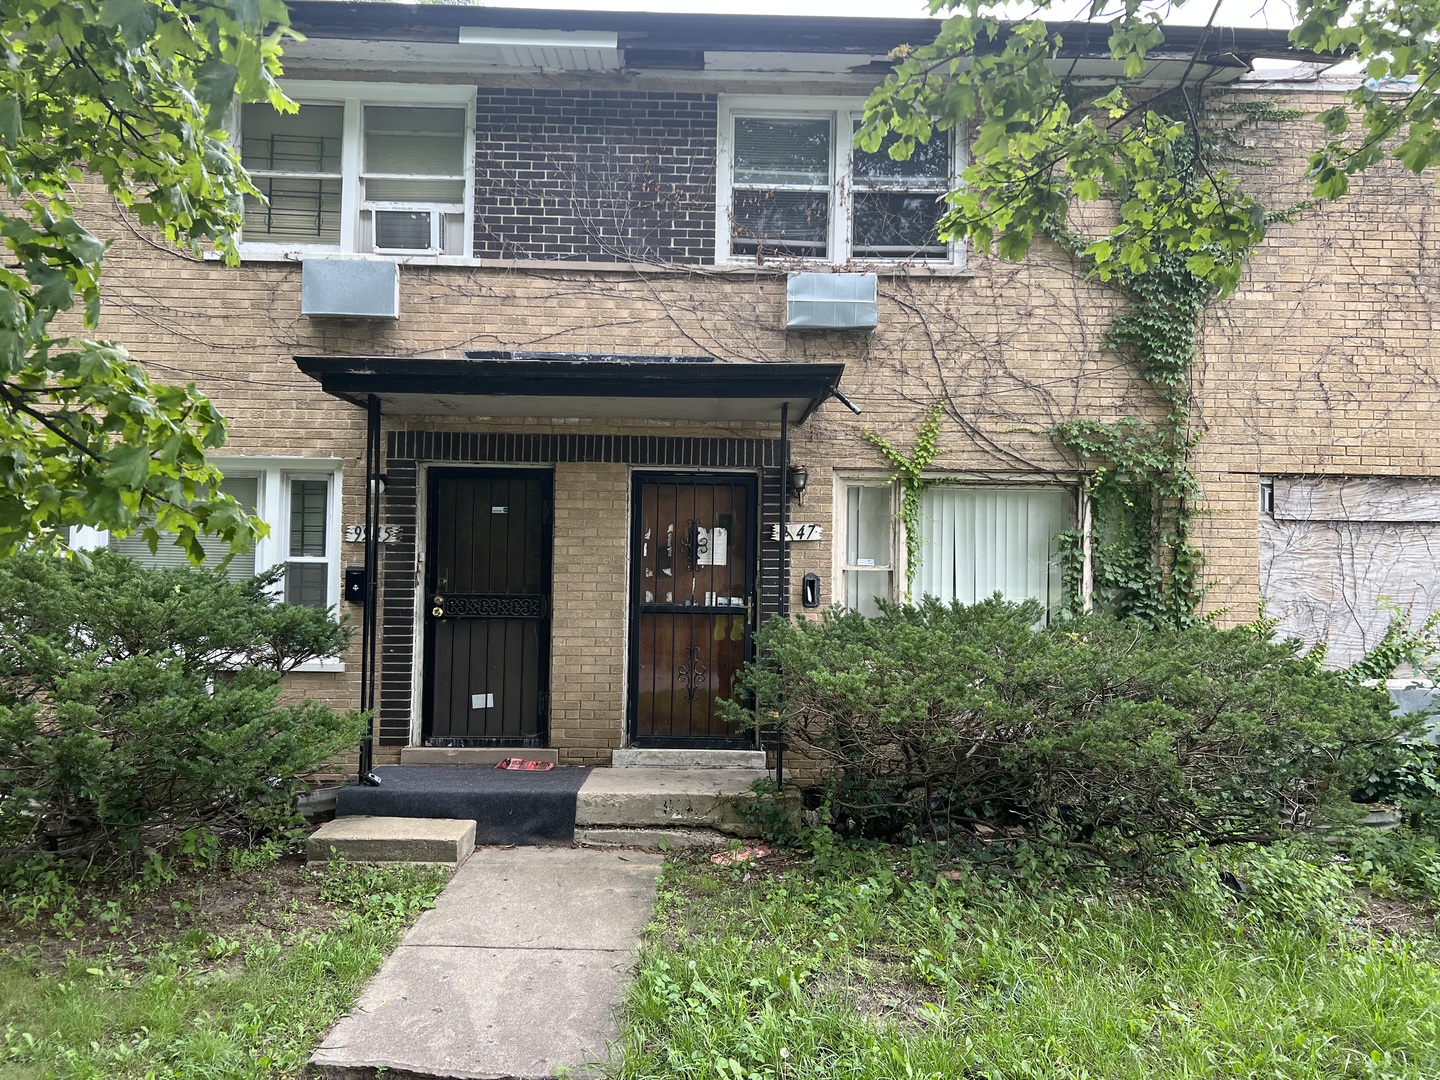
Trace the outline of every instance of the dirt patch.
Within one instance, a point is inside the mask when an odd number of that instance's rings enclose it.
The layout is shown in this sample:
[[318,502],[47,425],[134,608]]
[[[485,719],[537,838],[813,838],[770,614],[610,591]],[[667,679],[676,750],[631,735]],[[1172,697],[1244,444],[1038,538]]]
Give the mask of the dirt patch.
[[113,962],[147,953],[165,943],[178,941],[199,946],[216,939],[241,940],[268,936],[281,945],[291,944],[305,933],[334,926],[342,913],[319,898],[321,875],[306,866],[302,856],[294,855],[259,869],[234,873],[224,870],[184,872],[169,882],[144,890],[117,879],[87,885],[58,908],[27,922],[15,912],[0,909],[0,954],[23,956],[55,970],[71,960],[106,955]]
[[1410,899],[1381,897],[1371,894],[1367,899],[1366,909],[1351,922],[1354,926],[1372,935],[1389,935],[1410,937],[1433,936],[1440,932],[1435,909]]
[[822,973],[815,979],[814,990],[822,995],[833,995],[858,1014],[875,1025],[890,1026],[913,1032],[930,1026],[947,1006],[944,990],[913,978],[898,965],[869,963],[863,971],[834,970]]

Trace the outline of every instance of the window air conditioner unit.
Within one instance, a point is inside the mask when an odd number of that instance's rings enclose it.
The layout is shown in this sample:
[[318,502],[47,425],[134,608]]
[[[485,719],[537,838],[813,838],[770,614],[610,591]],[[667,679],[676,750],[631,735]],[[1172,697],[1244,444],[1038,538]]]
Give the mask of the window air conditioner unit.
[[395,260],[333,257],[305,259],[302,266],[302,314],[315,317],[399,319],[399,266]]
[[463,207],[423,203],[367,202],[362,206],[362,240],[364,249],[379,254],[414,255],[459,254],[463,252]]
[[877,327],[877,276],[872,273],[807,273],[790,274],[787,281],[787,330],[869,330]]

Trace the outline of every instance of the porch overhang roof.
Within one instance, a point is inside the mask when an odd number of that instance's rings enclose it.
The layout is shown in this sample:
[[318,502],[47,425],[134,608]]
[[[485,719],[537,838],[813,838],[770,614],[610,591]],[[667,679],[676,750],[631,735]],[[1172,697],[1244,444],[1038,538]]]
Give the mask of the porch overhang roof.
[[838,389],[844,363],[716,362],[710,359],[654,357],[480,359],[296,356],[296,365],[328,394],[362,406],[374,395],[386,414],[621,419],[662,419],[778,423],[786,405],[790,423],[801,423],[830,396],[843,397]]

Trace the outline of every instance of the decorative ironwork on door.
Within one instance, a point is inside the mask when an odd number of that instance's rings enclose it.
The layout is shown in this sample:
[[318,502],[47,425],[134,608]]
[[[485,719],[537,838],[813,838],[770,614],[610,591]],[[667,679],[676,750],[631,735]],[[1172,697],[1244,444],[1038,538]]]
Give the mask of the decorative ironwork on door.
[[430,476],[423,735],[427,746],[544,745],[547,736],[551,557],[551,477],[540,470],[434,470]]
[[756,592],[756,480],[748,475],[675,475],[637,474],[631,538],[631,646],[629,711],[631,740],[635,745],[740,747],[754,745],[754,736],[734,729],[720,716],[720,703],[734,694],[740,667],[750,655]]

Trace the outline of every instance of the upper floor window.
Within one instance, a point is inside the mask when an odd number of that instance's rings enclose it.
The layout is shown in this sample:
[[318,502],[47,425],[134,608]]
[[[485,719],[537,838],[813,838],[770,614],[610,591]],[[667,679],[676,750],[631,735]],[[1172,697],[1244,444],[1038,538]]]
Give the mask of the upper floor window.
[[243,241],[248,251],[324,249],[410,256],[466,255],[468,246],[473,145],[473,88],[304,83],[287,85],[287,92],[301,104],[297,113],[281,114],[265,104],[244,105],[240,111],[238,140],[244,165],[265,199],[246,199]]
[[793,258],[842,263],[850,260],[952,262],[959,257],[959,248],[938,239],[938,223],[946,207],[943,198],[957,174],[952,140],[944,132],[917,148],[907,161],[892,160],[885,145],[872,154],[853,146],[864,108],[858,103],[815,99],[722,99],[720,111],[718,261]]

